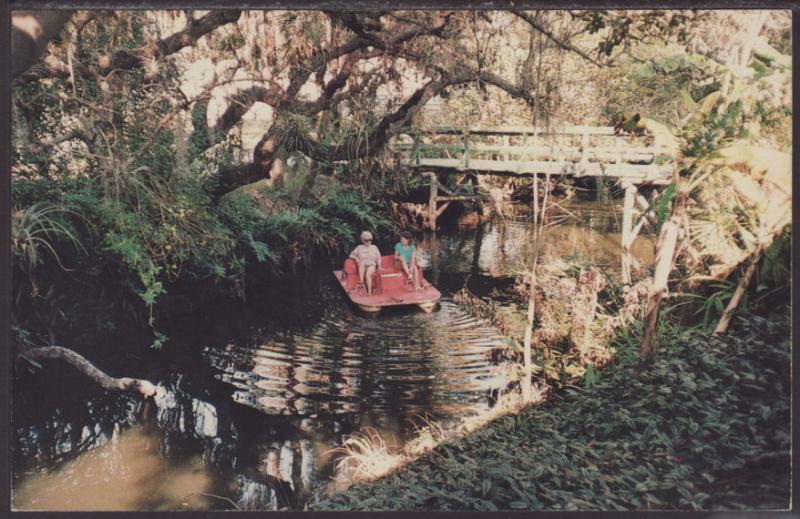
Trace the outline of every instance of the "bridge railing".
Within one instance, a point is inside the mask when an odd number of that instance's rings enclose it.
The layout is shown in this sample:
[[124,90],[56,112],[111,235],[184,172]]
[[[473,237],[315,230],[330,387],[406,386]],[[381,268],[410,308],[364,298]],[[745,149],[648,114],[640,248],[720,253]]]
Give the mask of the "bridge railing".
[[445,127],[425,130],[408,131],[392,146],[406,161],[418,166],[440,164],[449,164],[460,169],[470,169],[475,161],[479,161],[485,168],[487,160],[493,162],[492,167],[497,168],[501,162],[534,164],[540,162],[557,163],[635,165],[661,165],[672,162],[674,150],[654,145],[651,136],[618,134],[613,127],[572,126],[556,129],[542,129],[519,126],[478,126],[467,129]]

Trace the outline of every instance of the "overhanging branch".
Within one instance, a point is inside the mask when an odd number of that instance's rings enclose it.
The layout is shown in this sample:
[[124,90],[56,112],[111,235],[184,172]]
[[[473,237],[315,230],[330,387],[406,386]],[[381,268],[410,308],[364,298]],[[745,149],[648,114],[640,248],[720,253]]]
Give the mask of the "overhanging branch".
[[58,360],[68,363],[106,390],[127,391],[134,391],[146,398],[152,396],[156,393],[156,386],[147,380],[124,377],[116,378],[110,376],[98,368],[87,359],[71,349],[56,346],[29,348],[19,355],[34,361],[49,360]]

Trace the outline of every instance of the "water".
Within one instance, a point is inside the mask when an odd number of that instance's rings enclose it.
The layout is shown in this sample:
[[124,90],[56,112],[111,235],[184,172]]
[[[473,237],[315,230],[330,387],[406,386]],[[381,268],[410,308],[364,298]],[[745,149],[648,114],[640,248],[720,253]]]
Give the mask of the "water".
[[316,324],[308,329],[253,337],[205,350],[210,364],[219,370],[219,379],[234,386],[233,400],[268,415],[311,416],[320,414],[343,415],[354,413],[379,421],[387,419],[401,420],[426,413],[442,416],[465,412],[485,400],[483,394],[503,387],[503,380],[495,378],[485,359],[487,350],[502,345],[503,339],[494,330],[470,317],[446,299],[438,312],[427,314],[410,309],[388,312],[378,318],[359,314],[341,301],[332,301],[330,308]]
[[[489,410],[508,384],[504,371],[490,362],[489,351],[505,343],[493,327],[466,314],[449,299],[463,284],[484,297],[512,285],[515,272],[524,267],[531,236],[525,214],[507,216],[506,221],[461,228],[422,240],[425,275],[444,293],[439,309],[428,315],[414,308],[385,310],[377,316],[358,313],[348,302],[325,264],[305,271],[301,275],[254,289],[245,305],[216,307],[175,325],[168,347],[143,359],[108,359],[109,372],[144,375],[164,387],[156,402],[144,404],[131,395],[102,394],[75,373],[54,381],[38,374],[14,392],[14,508],[55,510],[298,509],[315,494],[328,491],[344,480],[336,463],[343,440],[353,433],[377,433],[391,450],[399,448],[430,420],[446,427],[465,417]],[[619,224],[606,205],[586,204],[558,211],[566,220],[542,236],[543,255],[599,264],[613,273],[619,271]],[[652,245],[644,238],[634,243],[634,253],[646,264],[652,261]]]

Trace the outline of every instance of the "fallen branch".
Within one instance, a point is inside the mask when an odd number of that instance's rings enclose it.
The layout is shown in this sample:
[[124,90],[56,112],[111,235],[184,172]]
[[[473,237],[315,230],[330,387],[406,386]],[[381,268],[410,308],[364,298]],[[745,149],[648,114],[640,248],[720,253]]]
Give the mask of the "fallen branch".
[[156,394],[156,386],[147,380],[124,377],[120,378],[114,378],[102,371],[84,357],[70,349],[58,346],[50,346],[46,347],[37,347],[26,350],[19,355],[32,361],[47,360],[60,360],[66,362],[101,386],[104,390],[136,391],[146,398]]
[[746,290],[749,285],[758,263],[764,251],[764,246],[759,246],[751,257],[744,273],[739,280],[736,289],[713,332],[714,335],[725,333],[729,326],[731,319],[741,300],[744,295]]

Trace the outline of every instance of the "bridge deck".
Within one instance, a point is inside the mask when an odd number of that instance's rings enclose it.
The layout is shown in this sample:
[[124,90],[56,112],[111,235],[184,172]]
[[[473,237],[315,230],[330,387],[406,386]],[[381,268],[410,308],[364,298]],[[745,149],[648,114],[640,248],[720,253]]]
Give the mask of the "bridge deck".
[[415,162],[410,159],[404,162],[416,168],[427,169],[461,171],[472,171],[478,174],[495,174],[499,176],[513,176],[528,177],[537,174],[568,175],[576,177],[593,176],[600,176],[624,178],[634,183],[648,183],[658,185],[665,185],[671,182],[672,167],[668,165],[644,164],[618,164],[586,163],[567,161],[524,161],[502,160],[471,159],[467,168],[462,159],[454,159],[422,158]]

